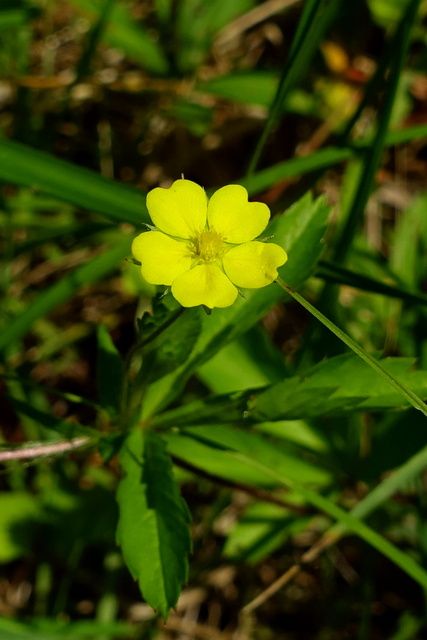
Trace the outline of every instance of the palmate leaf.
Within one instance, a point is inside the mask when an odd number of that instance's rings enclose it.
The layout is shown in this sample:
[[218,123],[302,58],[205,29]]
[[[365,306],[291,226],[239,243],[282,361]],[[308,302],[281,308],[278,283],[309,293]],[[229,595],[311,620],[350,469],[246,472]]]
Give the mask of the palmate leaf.
[[162,438],[149,429],[143,430],[135,429],[128,436],[121,450],[120,459],[125,475],[118,488],[117,497],[120,515],[117,531],[117,538],[122,548],[124,559],[132,575],[138,582],[143,596],[152,607],[160,612],[163,618],[167,618],[170,608],[175,606],[179,596],[182,583],[186,580],[188,567],[187,555],[191,548],[191,541],[189,527],[190,516],[186,505],[180,495],[172,474],[172,465]]

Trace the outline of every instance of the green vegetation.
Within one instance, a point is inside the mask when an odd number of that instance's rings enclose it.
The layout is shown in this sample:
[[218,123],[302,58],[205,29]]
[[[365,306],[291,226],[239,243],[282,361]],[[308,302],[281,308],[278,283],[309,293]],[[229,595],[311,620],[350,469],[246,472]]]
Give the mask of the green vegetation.
[[[420,0],[286,0],[282,2],[247,0],[3,0],[0,7],[0,640],[101,640],[195,638],[253,640],[422,640],[427,630],[427,547],[425,477],[427,466],[427,292],[427,115],[427,6]],[[243,290],[234,304],[225,308],[181,307],[166,287],[146,283],[131,256],[131,241],[151,225],[145,194],[157,186],[167,187],[182,176],[203,186],[208,194],[227,184],[243,184],[253,201],[267,203],[273,216],[262,238],[281,246],[289,256],[276,281],[264,288]]]

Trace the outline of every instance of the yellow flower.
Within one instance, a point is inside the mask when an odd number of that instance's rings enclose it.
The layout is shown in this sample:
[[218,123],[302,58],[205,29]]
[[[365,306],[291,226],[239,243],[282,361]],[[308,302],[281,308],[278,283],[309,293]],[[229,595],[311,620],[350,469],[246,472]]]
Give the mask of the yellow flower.
[[270,215],[268,207],[262,203],[249,202],[246,189],[238,185],[228,185],[216,191],[209,201],[202,187],[189,180],[176,180],[169,189],[155,188],[147,194],[147,207],[156,229],[141,234],[133,241],[132,252],[136,260],[141,262],[142,276],[151,284],[171,286],[172,294],[183,307],[203,305],[210,308],[230,306],[238,296],[238,288],[261,288],[273,282],[277,276],[277,268],[287,261],[287,253],[279,245],[253,240],[266,228]]

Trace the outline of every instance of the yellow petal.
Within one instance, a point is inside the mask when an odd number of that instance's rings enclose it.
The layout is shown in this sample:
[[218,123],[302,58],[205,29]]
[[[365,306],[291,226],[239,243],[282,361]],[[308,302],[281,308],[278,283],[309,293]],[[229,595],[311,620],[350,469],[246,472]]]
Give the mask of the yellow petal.
[[182,179],[174,182],[169,189],[155,188],[147,194],[147,207],[154,225],[163,232],[172,236],[185,239],[192,238],[206,226],[207,204],[207,198],[204,189],[192,181]]
[[176,278],[173,283],[171,290],[173,295],[182,306],[189,307],[204,305],[209,308],[230,306],[236,299],[238,291],[218,266],[210,264],[202,264],[196,266],[192,269]]
[[236,286],[246,288],[258,288],[266,286],[275,280],[278,275],[277,268],[285,263],[287,259],[287,254],[279,245],[272,243],[266,243],[255,241],[234,247],[227,252],[223,258],[223,265],[225,273]]
[[229,243],[241,243],[251,241],[260,234],[266,227],[270,216],[270,211],[266,204],[255,202],[248,202],[248,194],[245,188],[239,185],[230,185],[222,188],[215,192],[209,201],[208,208],[208,222],[210,227],[214,227],[225,239]]
[[185,242],[177,241],[158,231],[148,231],[137,236],[132,243],[132,253],[136,260],[140,261],[142,274],[146,281],[153,284],[171,285],[175,278],[191,268],[193,260]]

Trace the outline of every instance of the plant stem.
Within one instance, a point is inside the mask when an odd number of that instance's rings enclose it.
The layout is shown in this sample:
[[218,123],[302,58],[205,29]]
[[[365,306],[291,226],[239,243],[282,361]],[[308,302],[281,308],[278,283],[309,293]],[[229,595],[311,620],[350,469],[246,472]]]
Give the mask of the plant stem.
[[72,440],[52,443],[33,443],[28,446],[26,445],[22,447],[0,451],[0,463],[12,460],[21,460],[25,459],[57,455],[78,449],[90,443],[90,438],[86,437],[72,438]]
[[133,417],[138,405],[142,403],[145,390],[143,376],[139,375],[143,371],[141,366],[133,385],[131,385],[130,372],[133,359],[136,353],[152,342],[174,323],[185,311],[186,307],[181,307],[168,318],[147,337],[135,343],[130,349],[126,357],[125,364],[125,373],[121,390],[120,409],[120,429],[124,431],[130,428]]
[[416,409],[420,411],[427,417],[427,407],[420,397],[416,394],[397,378],[393,376],[381,366],[379,362],[359,345],[349,336],[288,285],[279,277],[276,281],[287,293],[304,307],[311,314],[334,334],[383,378],[387,381]]

